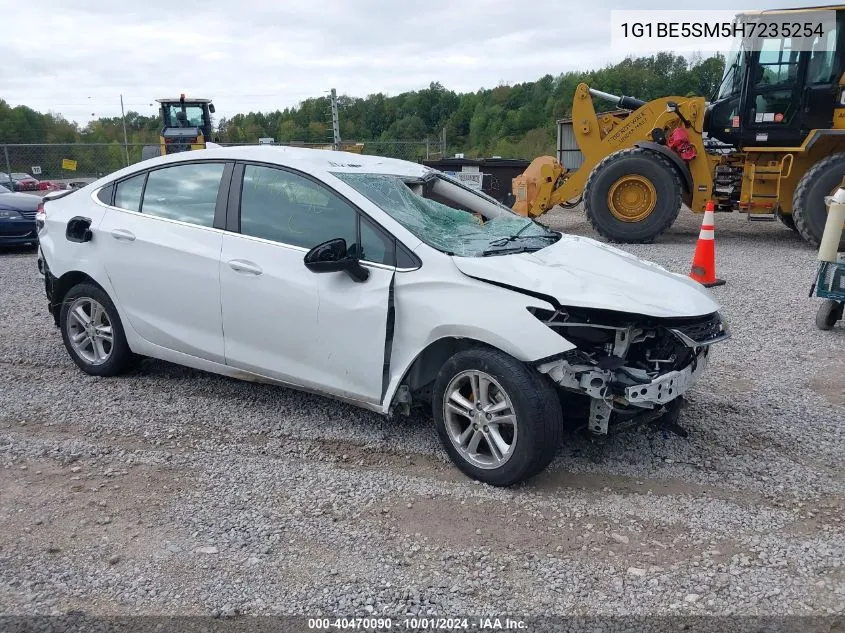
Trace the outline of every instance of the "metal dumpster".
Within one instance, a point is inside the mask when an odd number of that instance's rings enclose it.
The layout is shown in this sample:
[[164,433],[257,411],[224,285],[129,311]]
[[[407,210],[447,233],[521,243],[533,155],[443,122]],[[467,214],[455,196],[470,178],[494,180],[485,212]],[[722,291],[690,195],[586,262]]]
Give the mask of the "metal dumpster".
[[484,193],[509,206],[512,206],[512,179],[521,174],[531,162],[523,159],[492,158],[471,159],[459,157],[420,161],[427,166],[457,177],[468,186],[479,189]]

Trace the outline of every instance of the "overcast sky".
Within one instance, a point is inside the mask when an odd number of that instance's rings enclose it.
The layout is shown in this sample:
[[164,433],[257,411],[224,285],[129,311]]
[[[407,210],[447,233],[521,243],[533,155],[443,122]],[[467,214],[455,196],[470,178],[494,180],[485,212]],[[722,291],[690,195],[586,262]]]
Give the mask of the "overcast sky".
[[[0,97],[13,105],[24,104],[42,112],[53,111],[82,123],[99,116],[119,115],[121,92],[127,109],[154,115],[154,99],[185,93],[214,99],[218,118],[249,111],[273,111],[336,88],[339,94],[362,96],[379,91],[393,95],[438,81],[454,91],[472,91],[573,70],[588,70],[625,57],[610,47],[610,9],[666,8],[665,2],[649,1],[636,4],[609,0],[578,2],[567,0],[226,0],[40,0],[22,4],[17,0],[0,0]],[[730,1],[712,0],[706,8],[737,10],[809,5],[813,2],[745,1],[741,7]],[[702,7],[682,0],[671,7],[677,9]]]

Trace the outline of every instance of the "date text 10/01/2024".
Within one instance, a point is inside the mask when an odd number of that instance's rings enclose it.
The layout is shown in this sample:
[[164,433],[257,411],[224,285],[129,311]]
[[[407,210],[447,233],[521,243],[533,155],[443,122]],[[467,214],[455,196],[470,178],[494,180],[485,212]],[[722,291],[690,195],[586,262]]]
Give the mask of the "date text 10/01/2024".
[[408,617],[396,620],[390,618],[369,617],[365,618],[308,618],[308,628],[314,630],[355,629],[373,631],[390,630],[394,628],[401,630],[527,630],[527,623],[521,620],[491,617],[471,618]]

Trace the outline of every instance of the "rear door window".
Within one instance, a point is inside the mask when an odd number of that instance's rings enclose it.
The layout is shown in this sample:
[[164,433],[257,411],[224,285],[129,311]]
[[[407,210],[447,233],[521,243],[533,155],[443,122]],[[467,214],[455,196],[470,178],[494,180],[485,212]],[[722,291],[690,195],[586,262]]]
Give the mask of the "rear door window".
[[142,213],[158,217],[181,221],[201,226],[213,227],[218,192],[225,167],[224,163],[195,163],[177,165],[156,170],[149,172],[143,196]]

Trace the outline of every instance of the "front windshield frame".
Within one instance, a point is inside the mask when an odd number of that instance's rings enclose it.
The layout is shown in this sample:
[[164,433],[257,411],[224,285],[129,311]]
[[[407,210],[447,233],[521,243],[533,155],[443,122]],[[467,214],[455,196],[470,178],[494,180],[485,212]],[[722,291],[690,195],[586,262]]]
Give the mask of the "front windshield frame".
[[[437,170],[431,170],[420,177],[411,177],[394,174],[349,172],[330,172],[333,176],[365,197],[405,229],[427,245],[450,256],[469,257],[481,257],[538,251],[558,241],[562,235],[529,218],[521,215],[497,200]],[[431,191],[438,188],[438,180],[472,195],[458,202],[458,206],[450,206],[428,197]],[[484,209],[485,214],[463,203],[474,198],[479,199],[479,209]],[[412,191],[412,187],[426,189],[427,195]]]
[[741,38],[735,39],[727,56],[723,76],[714,100],[719,100],[738,95],[741,90],[741,83],[740,79],[743,75],[743,70],[745,63],[745,41]]

